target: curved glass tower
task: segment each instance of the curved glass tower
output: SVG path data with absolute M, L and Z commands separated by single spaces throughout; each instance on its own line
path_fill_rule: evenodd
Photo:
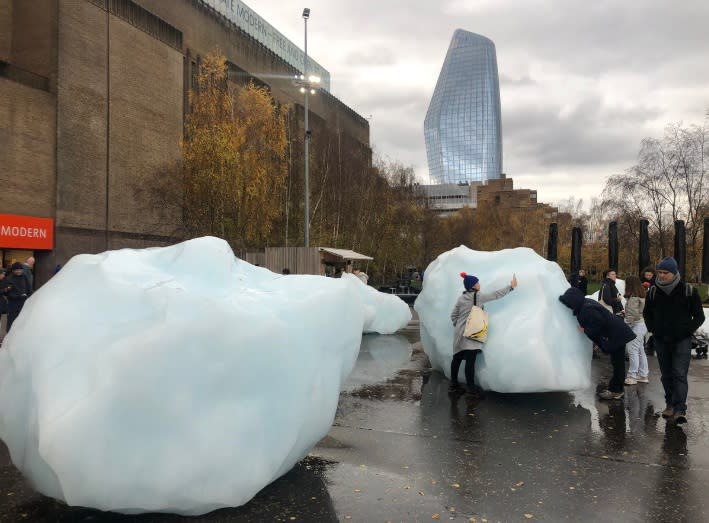
M 502 166 L 501 115 L 498 74 L 495 45 L 490 39 L 458 28 L 454 33 L 425 118 L 424 129 L 429 172 L 434 183 L 455 183 L 481 181 L 500 178 Z

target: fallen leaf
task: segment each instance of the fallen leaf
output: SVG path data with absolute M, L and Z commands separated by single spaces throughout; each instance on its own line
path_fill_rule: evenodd
M 470 517 L 468 520 L 469 523 L 476 523 L 476 521 L 477 521 L 475 517 Z
M 425 495 L 423 491 L 419 491 L 418 493 L 420 496 L 424 496 Z
M 514 486 L 520 487 L 524 485 L 525 483 L 524 481 L 520 481 Z
M 524 517 L 527 519 L 533 519 L 534 516 L 532 514 L 526 513 L 525 512 Z
M 438 520 L 440 519 L 440 515 L 439 513 L 435 513 L 432 515 L 432 519 L 434 520 Z
M 405 484 L 404 489 L 408 490 L 412 488 L 411 487 L 410 485 L 406 485 Z
M 346 515 L 345 514 L 344 519 L 349 520 L 353 519 L 352 518 L 352 516 L 350 515 Z
M 450 485 L 452 487 L 458 489 L 456 488 L 460 488 L 460 484 L 456 483 L 454 483 Z
M 449 511 L 453 513 L 456 512 L 456 511 L 455 507 L 451 507 L 450 506 Z

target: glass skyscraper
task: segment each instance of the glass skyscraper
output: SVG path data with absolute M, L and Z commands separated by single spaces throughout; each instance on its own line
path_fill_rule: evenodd
M 435 183 L 459 183 L 481 181 L 500 178 L 502 165 L 501 116 L 498 72 L 495 45 L 489 38 L 457 28 L 453 36 L 434 91 L 425 119 L 424 128 L 427 156 L 430 176 Z

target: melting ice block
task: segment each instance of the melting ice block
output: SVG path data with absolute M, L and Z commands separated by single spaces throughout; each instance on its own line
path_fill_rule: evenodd
M 364 284 L 354 275 L 345 273 L 341 276 L 356 283 L 356 288 L 360 291 L 360 295 L 365 305 L 365 318 L 364 333 L 394 334 L 397 330 L 405 327 L 412 318 L 411 310 L 408 305 L 396 295 L 379 292 L 374 288 Z
M 113 251 L 97 255 L 77 255 L 28 301 L 0 350 L 0 436 L 8 446 L 13 461 L 40 492 L 71 504 L 129 513 L 156 511 L 195 515 L 223 507 L 241 505 L 299 461 L 329 430 L 335 414 L 340 388 L 355 363 L 367 314 L 360 281 L 309 276 L 281 276 L 235 258 L 227 243 L 215 238 L 201 238 L 164 248 Z
M 501 299 L 484 305 L 490 317 L 489 337 L 484 347 L 483 355 L 477 359 L 476 379 L 483 388 L 500 392 L 526 392 L 567 391 L 585 388 L 590 384 L 591 354 L 591 342 L 576 330 L 577 322 L 571 311 L 559 302 L 558 298 L 569 286 L 562 270 L 557 264 L 544 259 L 527 247 L 493 252 L 474 251 L 462 245 L 439 256 L 426 270 L 422 291 L 413 306 L 419 315 L 422 344 L 434 368 L 450 376 L 454 330 L 450 317 L 451 311 L 464 288 L 459 273 L 463 271 L 478 277 L 483 291 L 493 291 L 509 284 L 514 272 L 519 282 L 517 289 Z M 463 362 L 460 371 L 459 382 L 465 383 Z

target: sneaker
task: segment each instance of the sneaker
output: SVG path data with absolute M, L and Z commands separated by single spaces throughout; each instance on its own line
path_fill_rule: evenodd
M 674 411 L 673 407 L 669 406 L 668 406 L 662 411 L 661 416 L 666 419 L 673 417 L 674 413 Z
M 676 424 L 682 424 L 687 423 L 687 420 L 686 413 L 682 412 L 678 412 L 673 414 L 673 419 Z
M 627 377 L 624 382 L 625 385 L 635 385 L 640 381 L 633 378 Z
M 638 382 L 636 383 L 649 383 L 648 375 L 644 377 L 638 377 L 636 381 Z
M 618 400 L 623 398 L 624 394 L 624 392 L 613 392 L 609 390 L 605 390 L 600 393 L 599 394 L 599 399 L 604 400 Z

